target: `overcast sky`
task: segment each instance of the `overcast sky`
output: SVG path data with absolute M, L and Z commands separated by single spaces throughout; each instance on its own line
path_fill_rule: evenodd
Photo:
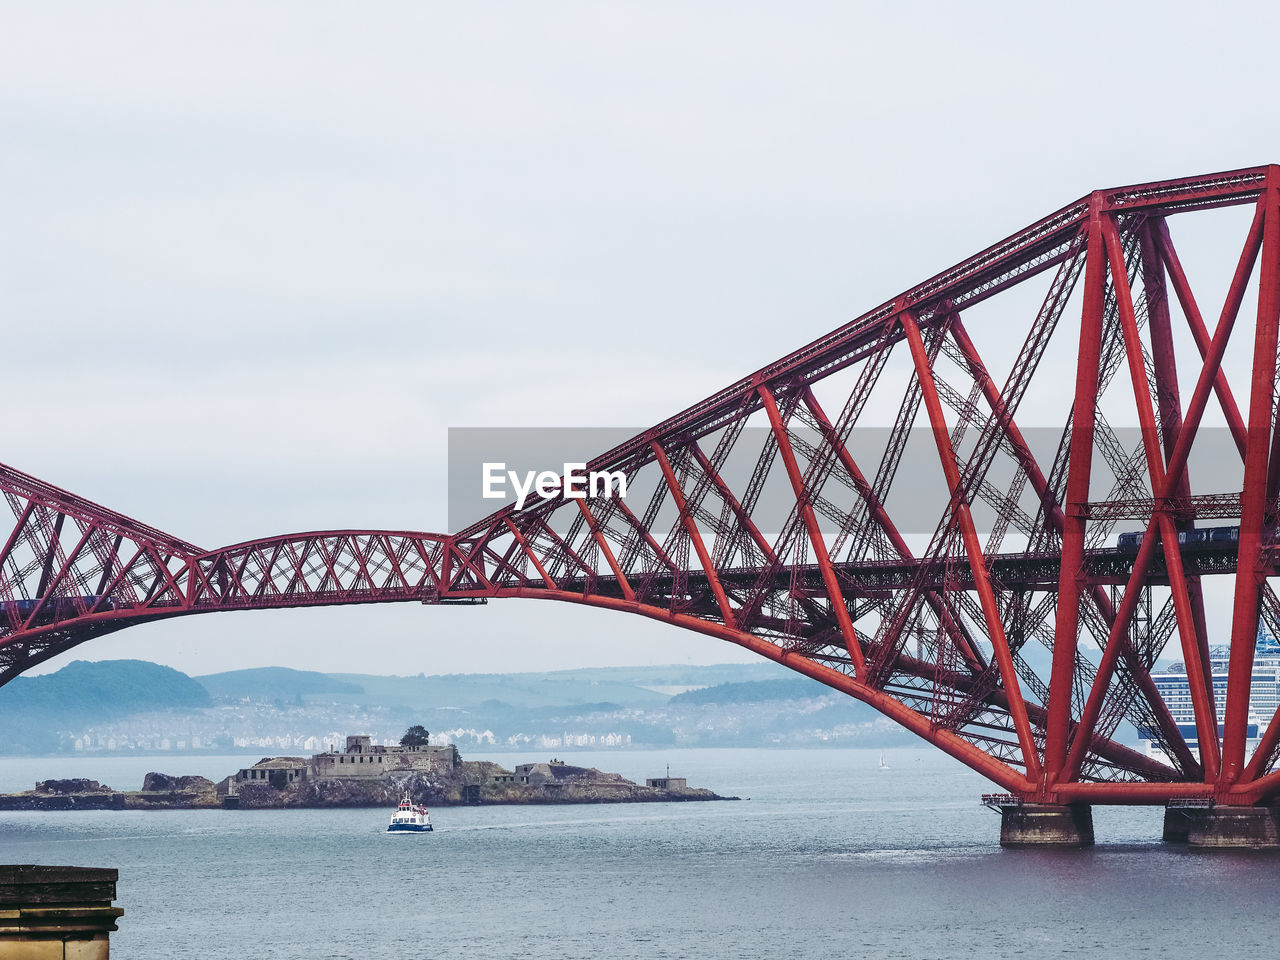
M 289 531 L 352 526 L 444 530 L 446 430 L 452 426 L 648 426 L 1094 188 L 1280 161 L 1274 8 L 1202 4 L 752 4 L 136 3 L 0 5 L 1 309 L 5 323 L 3 461 L 206 547 Z M 196 674 L 271 664 L 334 671 L 420 673 L 749 659 L 734 647 L 646 621 L 563 605 L 507 601 L 480 608 L 369 607 L 200 617 L 133 628 L 55 659 L 144 657 Z

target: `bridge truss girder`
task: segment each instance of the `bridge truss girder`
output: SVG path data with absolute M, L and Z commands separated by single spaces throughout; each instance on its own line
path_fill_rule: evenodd
M 1020 797 L 1041 802 L 1158 803 L 1182 796 L 1251 804 L 1280 796 L 1280 719 L 1269 717 L 1256 751 L 1247 752 L 1253 660 L 1260 618 L 1280 629 L 1280 606 L 1268 582 L 1279 566 L 1280 434 L 1276 429 L 1277 327 L 1280 322 L 1280 167 L 1264 167 L 1092 193 L 594 459 L 588 470 L 622 472 L 644 501 L 558 495 L 502 510 L 455 534 L 352 530 L 297 533 L 207 551 L 4 466 L 0 482 L 15 521 L 0 550 L 0 682 L 93 637 L 148 620 L 217 611 L 385 602 L 472 603 L 501 598 L 554 599 L 632 613 L 732 642 L 867 703 Z M 1168 223 L 1226 206 L 1252 207 L 1253 215 L 1214 331 L 1208 330 Z M 1211 402 L 1226 424 L 1241 462 L 1238 486 L 1197 492 L 1188 463 Z M 1235 576 L 1226 702 L 1215 702 L 1203 578 Z M 1152 678 L 1153 668 L 1174 637 L 1187 673 L 1200 750 L 1194 753 Z M 1238 400 L 1222 361 L 1247 292 L 1257 286 L 1251 379 Z M 1027 397 L 1058 409 L 1061 432 L 1053 462 L 1040 463 L 1019 421 Z M 924 468 L 908 455 L 914 429 L 928 435 L 938 502 L 894 499 Z M 1033 316 L 991 329 L 982 315 L 1038 281 L 1045 287 Z M 1143 756 L 1114 738 L 1125 719 L 1154 735 L 1165 758 Z M 1201 542 L 1190 535 L 1207 521 L 1238 530 L 1238 540 Z M 1129 450 L 1109 424 L 1117 416 L 1136 419 L 1140 441 Z M 1117 523 L 1141 526 L 1141 544 L 1112 546 Z M 864 428 L 894 410 L 882 444 L 868 444 Z M 1199 357 L 1176 356 L 1178 314 Z M 1070 359 L 1071 391 L 1059 390 L 1061 371 L 1063 357 Z M 740 482 L 729 468 L 736 455 L 750 465 Z M 977 516 L 981 508 L 993 517 L 984 543 Z

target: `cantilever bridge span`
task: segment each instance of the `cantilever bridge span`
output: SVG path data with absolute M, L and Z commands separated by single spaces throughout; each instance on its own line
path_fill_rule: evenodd
M 1271 166 L 1094 192 L 594 459 L 589 468 L 624 472 L 634 493 L 626 498 L 552 498 L 502 510 L 450 536 L 400 531 L 324 530 L 205 550 L 6 467 L 0 481 L 15 522 L 0 534 L 0 681 L 96 636 L 149 620 L 216 611 L 403 601 L 437 604 L 520 597 L 562 600 L 638 614 L 738 644 L 862 700 L 989 778 L 1022 802 L 1043 804 L 1208 802 L 1231 806 L 1272 803 L 1280 794 L 1280 718 L 1263 716 L 1260 742 L 1251 750 L 1253 660 L 1260 622 L 1280 636 L 1280 608 L 1269 579 L 1279 573 L 1280 435 L 1276 427 L 1277 327 L 1280 320 L 1280 167 Z M 1225 289 L 1209 291 L 1174 242 L 1207 222 L 1236 232 Z M 1159 657 L 1183 661 L 1197 736 L 1188 738 L 1151 677 Z M 903 461 L 913 427 L 926 431 L 939 498 L 895 502 L 895 492 L 923 466 Z M 1205 473 L 1193 465 L 1205 422 L 1222 431 L 1233 461 Z M 1151 733 L 1163 750 L 1150 757 L 1122 743 L 1117 731 L 1125 721 Z M 1226 700 L 1216 698 L 1209 646 L 1230 641 Z M 1029 422 L 1057 424 L 1052 455 L 1039 457 L 1023 431 Z M 1231 616 L 1206 603 L 1206 578 L 1226 574 Z M 783 517 L 766 525 L 760 503 L 780 490 L 788 500 Z M 732 480 L 724 465 L 747 449 L 750 471 Z M 872 421 L 886 427 L 867 445 L 859 429 Z M 1129 445 L 1112 422 L 1139 426 Z M 1230 375 L 1229 345 L 1245 374 Z

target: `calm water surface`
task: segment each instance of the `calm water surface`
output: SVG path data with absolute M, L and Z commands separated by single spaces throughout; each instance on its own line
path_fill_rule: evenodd
M 706 750 L 572 754 L 567 759 L 640 779 L 665 772 L 746 800 L 740 802 L 435 809 L 433 835 L 386 835 L 387 810 L 0 813 L 0 862 L 118 867 L 118 903 L 126 912 L 111 943 L 114 958 L 408 958 L 473 955 L 567 958 L 1085 957 L 1092 956 L 1206 957 L 1272 945 L 1280 856 L 1194 853 L 1159 843 L 1160 812 L 1154 808 L 1094 809 L 1098 846 L 1085 851 L 1001 851 L 997 817 L 976 802 L 990 784 L 945 757 L 920 748 L 884 751 L 890 770 L 876 770 L 880 751 Z M 254 758 L 0 760 L 0 790 L 28 789 L 37 778 L 83 776 L 135 790 L 147 769 L 223 776 Z M 468 755 L 507 764 L 538 758 Z

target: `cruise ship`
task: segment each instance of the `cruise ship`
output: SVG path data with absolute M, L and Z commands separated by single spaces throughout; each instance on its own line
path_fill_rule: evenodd
M 1246 752 L 1256 747 L 1262 732 L 1280 705 L 1280 642 L 1260 628 L 1253 665 Z M 1192 752 L 1198 757 L 1198 735 L 1185 665 L 1181 662 L 1173 662 L 1165 672 L 1152 674 L 1152 679 Z M 1223 735 L 1222 713 L 1226 698 L 1230 647 L 1226 645 L 1210 646 L 1214 699 L 1219 717 L 1219 738 Z M 1167 756 L 1158 741 L 1150 737 L 1151 730 L 1139 728 L 1141 742 L 1149 756 L 1168 761 Z

